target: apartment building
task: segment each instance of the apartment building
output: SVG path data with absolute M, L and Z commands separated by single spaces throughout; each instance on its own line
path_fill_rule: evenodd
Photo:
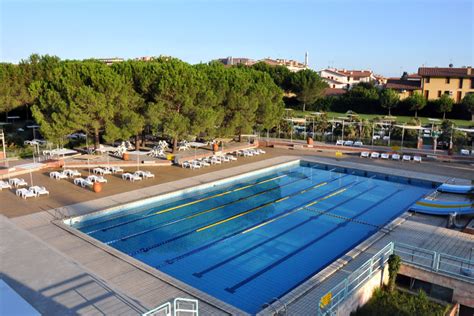
M 421 78 L 421 88 L 423 94 L 427 100 L 435 100 L 439 98 L 444 94 L 448 94 L 456 103 L 460 103 L 466 94 L 474 93 L 474 74 L 470 65 L 469 67 L 457 68 L 420 67 L 418 70 L 418 74 Z
M 379 82 L 371 70 L 351 70 L 331 68 L 327 68 L 319 71 L 319 73 L 322 79 L 328 84 L 330 88 L 343 89 L 350 89 L 354 85 L 363 82 Z
M 421 77 L 417 74 L 409 74 L 405 73 L 399 78 L 388 78 L 385 85 L 385 88 L 394 90 L 398 93 L 401 100 L 402 100 L 414 94 L 415 92 L 422 93 L 421 84 Z
M 295 72 L 307 69 L 309 69 L 308 64 L 308 52 L 305 55 L 305 62 L 303 63 L 299 62 L 295 60 L 287 59 L 273 59 L 269 57 L 257 61 L 249 58 L 237 58 L 230 56 L 226 58 L 221 58 L 216 60 L 227 66 L 240 65 L 251 66 L 258 62 L 263 62 L 269 65 L 274 66 L 283 66 L 289 69 L 290 71 Z

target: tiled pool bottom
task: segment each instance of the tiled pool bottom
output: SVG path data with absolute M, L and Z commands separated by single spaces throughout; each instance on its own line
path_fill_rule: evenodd
M 354 170 L 331 169 L 331 167 L 302 162 L 285 165 L 269 171 L 248 174 L 233 181 L 171 197 L 136 203 L 114 210 L 80 218 L 73 226 L 83 232 L 135 258 L 248 313 L 255 314 L 267 303 L 281 297 L 366 239 L 387 223 L 405 211 L 410 205 L 433 189 L 430 183 Z

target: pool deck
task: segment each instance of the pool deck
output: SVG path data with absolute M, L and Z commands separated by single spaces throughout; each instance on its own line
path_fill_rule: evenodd
M 59 226 L 55 217 L 79 215 L 144 198 L 206 183 L 297 159 L 304 159 L 347 167 L 442 182 L 457 176 L 457 183 L 466 183 L 474 177 L 474 171 L 467 165 L 428 163 L 417 164 L 386 161 L 374 161 L 353 157 L 346 157 L 336 161 L 331 155 L 321 156 L 307 156 L 309 152 L 269 149 L 267 154 L 252 158 L 241 158 L 238 162 L 194 171 L 171 167 L 153 169 L 158 177 L 154 180 L 131 183 L 113 178 L 100 195 L 65 182 L 55 182 L 45 175 L 35 175 L 35 182 L 47 186 L 52 193 L 51 197 L 25 201 L 18 198 L 10 192 L 0 192 L 1 213 L 6 216 L 0 216 L 0 249 L 2 278 L 41 313 L 54 315 L 93 314 L 136 315 L 177 297 L 198 298 L 200 302 L 200 313 L 206 315 L 245 314 L 241 311 L 180 282 L 90 238 L 79 238 L 76 231 Z M 379 232 L 287 295 L 282 300 L 288 303 L 288 312 L 292 315 L 314 313 L 318 304 L 317 299 L 390 241 L 401 242 L 462 257 L 467 257 L 474 242 L 474 236 L 445 228 L 446 218 L 406 213 L 391 224 L 391 231 Z

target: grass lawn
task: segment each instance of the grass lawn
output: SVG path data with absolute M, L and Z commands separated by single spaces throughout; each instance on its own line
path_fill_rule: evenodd
M 444 306 L 435 302 L 429 300 L 426 294 L 421 291 L 416 295 L 411 294 L 398 291 L 389 292 L 386 290 L 376 289 L 371 299 L 363 306 L 353 313 L 351 313 L 351 316 L 377 316 L 381 315 L 392 316 L 409 316 L 413 315 L 422 316 L 443 316 L 451 307 L 451 305 Z
M 451 121 L 455 123 L 457 126 L 461 126 L 465 127 L 474 126 L 474 121 L 452 119 Z M 289 115 L 295 117 L 303 117 L 306 115 L 311 115 L 312 111 L 306 111 L 304 112 L 300 110 L 292 110 Z M 405 123 L 409 121 L 415 117 L 409 116 L 396 116 L 397 123 Z M 381 117 L 384 115 L 376 114 L 359 114 L 360 118 L 371 120 L 377 117 Z M 328 117 L 331 119 L 347 115 L 345 113 L 331 112 L 327 112 Z M 427 117 L 419 117 L 422 123 L 422 124 L 426 124 L 430 123 Z

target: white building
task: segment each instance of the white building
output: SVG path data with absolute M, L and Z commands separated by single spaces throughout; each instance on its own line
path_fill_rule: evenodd
M 351 70 L 331 68 L 327 68 L 320 71 L 319 73 L 322 79 L 328 84 L 330 88 L 346 89 L 350 89 L 354 85 L 363 82 L 376 82 L 377 80 L 372 71 L 368 70 Z

